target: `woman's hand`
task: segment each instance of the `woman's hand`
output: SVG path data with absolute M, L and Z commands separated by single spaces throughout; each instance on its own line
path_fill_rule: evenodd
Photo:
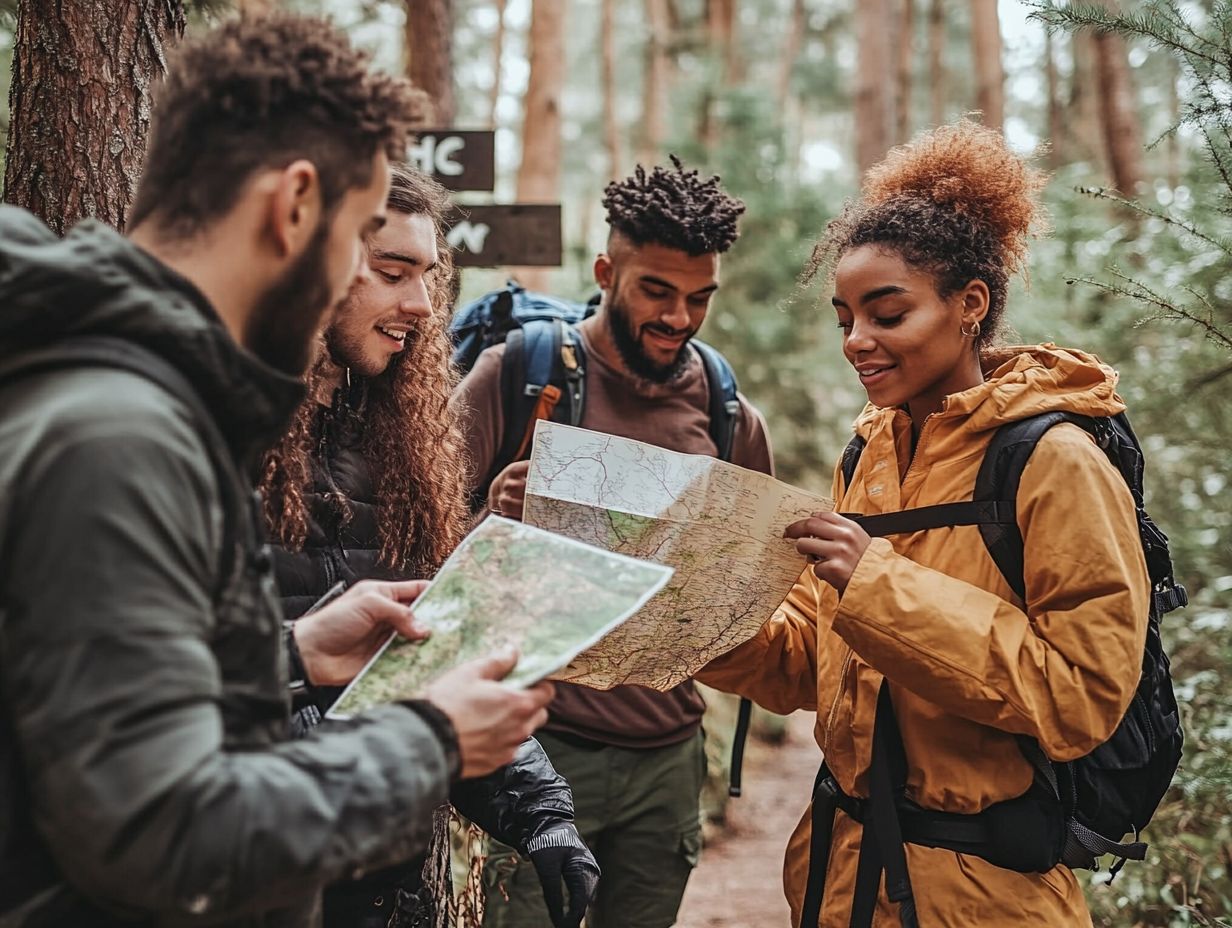
M 784 537 L 795 540 L 797 551 L 808 558 L 817 577 L 833 586 L 841 596 L 845 591 L 856 566 L 871 542 L 871 538 L 859 524 L 834 512 L 819 512 L 793 523 L 784 530 Z

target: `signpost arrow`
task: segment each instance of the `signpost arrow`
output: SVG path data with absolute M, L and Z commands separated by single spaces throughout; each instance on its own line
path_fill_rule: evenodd
M 514 204 L 510 205 L 455 205 L 446 220 L 448 244 L 454 249 L 454 262 L 461 267 L 524 266 L 556 267 L 562 264 L 561 208 L 559 204 L 548 205 Z
M 495 132 L 491 130 L 475 130 L 425 129 L 416 133 L 416 139 L 408 147 L 408 161 L 421 171 L 430 175 L 448 189 L 458 191 L 493 191 L 495 184 Z

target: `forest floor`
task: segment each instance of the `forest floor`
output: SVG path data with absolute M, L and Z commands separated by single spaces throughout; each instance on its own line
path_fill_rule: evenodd
M 820 755 L 813 737 L 814 713 L 797 712 L 789 718 L 784 741 L 778 745 L 751 738 L 748 743 L 743 774 L 743 796 L 728 803 L 726 826 L 709 834 L 701 860 L 689 883 L 677 924 L 679 928 L 789 928 L 789 912 L 782 890 L 782 868 L 785 846 L 807 803 Z

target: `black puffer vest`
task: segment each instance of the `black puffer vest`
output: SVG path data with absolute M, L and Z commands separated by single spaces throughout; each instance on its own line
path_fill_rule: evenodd
M 399 573 L 378 565 L 380 544 L 374 482 L 371 469 L 362 452 L 363 418 L 367 390 L 362 380 L 336 389 L 332 407 L 318 406 L 311 428 L 315 446 L 311 461 L 312 474 L 311 487 L 304 497 L 308 512 L 308 535 L 302 550 L 294 552 L 275 546 L 275 571 L 286 620 L 297 618 L 338 581 L 345 581 L 348 586 L 362 579 L 404 579 Z

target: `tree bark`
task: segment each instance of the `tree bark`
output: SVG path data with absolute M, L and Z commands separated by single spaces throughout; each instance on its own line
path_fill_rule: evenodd
M 428 94 L 432 102 L 432 117 L 439 127 L 452 127 L 455 116 L 452 65 L 452 31 L 453 27 L 452 0 L 406 0 L 406 13 L 403 50 L 407 75 L 413 84 Z
M 517 200 L 522 203 L 556 203 L 559 198 L 562 147 L 561 104 L 565 73 L 565 26 L 566 0 L 533 0 L 529 47 L 530 72 L 524 107 L 521 161 L 517 177 Z M 530 288 L 542 288 L 548 278 L 544 269 L 528 269 L 518 276 Z
M 1143 176 L 1143 152 L 1142 131 L 1128 61 L 1128 53 L 1124 38 L 1112 33 L 1097 33 L 1094 37 L 1100 101 L 1101 126 L 1112 180 L 1117 190 L 1127 197 L 1135 197 Z
M 997 0 L 971 0 L 973 55 L 977 92 L 977 109 L 982 113 L 982 123 L 999 131 L 1003 131 L 1004 119 L 1004 74 L 1002 60 L 1002 43 L 997 10 Z
M 776 80 L 776 96 L 777 112 L 781 115 L 785 115 L 791 90 L 791 81 L 796 61 L 799 55 L 806 26 L 807 14 L 804 0 L 793 0 L 792 10 Z
M 82 218 L 93 217 L 122 230 L 137 187 L 150 118 L 152 88 L 166 70 L 165 52 L 182 36 L 186 17 L 180 0 L 24 0 L 18 6 L 10 99 L 10 119 L 5 176 L 5 201 L 30 209 L 60 235 Z
M 945 43 L 946 35 L 944 13 L 944 0 L 931 0 L 929 7 L 928 36 L 929 79 L 930 87 L 930 121 L 933 126 L 939 126 L 945 121 L 947 92 L 947 72 L 945 64 Z
M 894 81 L 885 79 L 886 64 L 894 60 L 892 25 L 897 15 L 892 0 L 861 0 L 856 4 L 857 60 L 854 111 L 856 133 L 856 162 L 861 176 L 884 156 L 893 143 L 895 128 Z
M 897 24 L 897 82 L 895 98 L 896 106 L 896 123 L 895 140 L 900 143 L 907 141 L 911 132 L 912 69 L 914 58 L 914 27 L 915 11 L 914 0 L 901 0 L 901 15 Z
M 495 0 L 495 5 L 497 16 L 497 25 L 493 40 L 493 78 L 489 96 L 489 126 L 496 129 L 497 121 L 497 110 L 502 89 L 502 72 L 506 29 L 505 24 L 506 0 Z
M 604 142 L 608 160 L 609 179 L 618 179 L 621 175 L 621 153 L 620 138 L 616 112 L 614 6 L 616 0 L 601 0 L 601 72 Z
M 649 33 L 645 49 L 645 61 L 643 81 L 642 124 L 638 148 L 638 162 L 648 167 L 657 160 L 666 134 L 666 116 L 671 74 L 669 54 L 672 33 L 668 0 L 645 0 L 645 10 Z

